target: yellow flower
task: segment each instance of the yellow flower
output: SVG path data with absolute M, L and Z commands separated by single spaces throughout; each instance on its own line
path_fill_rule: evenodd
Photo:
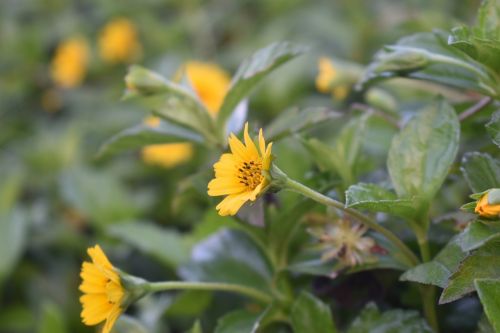
M 259 151 L 248 133 L 248 124 L 246 122 L 244 132 L 245 145 L 232 132 L 228 140 L 231 152 L 222 155 L 218 162 L 214 164 L 215 177 L 208 185 L 208 194 L 211 196 L 227 196 L 218 205 L 216 208 L 221 216 L 235 215 L 244 203 L 248 201 L 255 201 L 257 197 L 263 193 L 269 183 L 268 179 L 263 175 L 263 171 L 269 171 L 271 164 L 271 154 L 272 142 L 266 147 L 265 139 L 261 128 L 259 132 Z
M 171 168 L 176 166 L 191 159 L 193 154 L 193 146 L 189 143 L 168 143 L 164 144 L 157 144 L 145 146 L 142 150 L 142 159 L 146 164 L 161 166 L 167 168 Z M 147 125 L 154 128 L 159 126 L 161 121 L 159 117 L 149 117 L 144 121 Z
M 89 57 L 89 47 L 86 40 L 81 37 L 73 37 L 61 43 L 57 48 L 51 64 L 51 75 L 56 84 L 62 87 L 67 88 L 75 87 L 81 83 L 86 73 Z
M 488 218 L 492 218 L 499 217 L 500 215 L 500 204 L 489 204 L 488 197 L 489 192 L 487 192 L 487 193 L 483 195 L 477 203 L 476 207 L 475 208 L 475 213 L 479 214 L 480 216 Z
M 125 18 L 117 18 L 107 24 L 100 33 L 99 40 L 100 57 L 107 62 L 112 63 L 125 63 L 130 62 L 140 57 L 141 51 L 141 46 L 138 40 L 136 28 L 132 22 Z
M 230 85 L 230 76 L 216 64 L 202 62 L 192 61 L 185 64 L 183 68 L 185 74 L 195 92 L 209 112 L 214 116 L 217 114 Z
M 348 95 L 349 89 L 347 85 L 343 84 L 332 85 L 335 81 L 339 79 L 339 74 L 337 69 L 331 60 L 325 57 L 320 57 L 318 64 L 318 75 L 316 79 L 316 86 L 318 90 L 323 93 L 332 93 L 333 97 L 338 100 L 342 100 Z
M 90 326 L 95 325 L 105 321 L 102 333 L 109 333 L 118 318 L 124 310 L 122 306 L 125 296 L 125 291 L 122 285 L 120 277 L 98 244 L 88 249 L 88 253 L 93 262 L 83 262 L 81 273 L 82 282 L 79 289 L 85 294 L 79 298 L 83 308 L 81 314 L 83 323 Z

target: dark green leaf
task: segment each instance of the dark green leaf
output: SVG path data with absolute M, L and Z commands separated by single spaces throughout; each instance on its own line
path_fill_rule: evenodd
M 122 151 L 139 148 L 147 145 L 154 144 L 191 141 L 199 143 L 203 143 L 203 137 L 185 128 L 163 121 L 162 121 L 158 127 L 152 127 L 145 124 L 139 124 L 133 127 L 124 130 L 118 133 L 106 141 L 100 148 L 98 153 L 98 157 L 103 157 L 122 152 Z
M 362 183 L 350 186 L 346 193 L 346 207 L 361 209 L 377 212 L 383 212 L 411 220 L 415 216 L 416 212 L 412 199 L 398 199 L 395 193 L 374 184 L 369 184 Z
M 291 322 L 294 333 L 337 333 L 333 320 L 330 307 L 325 304 L 314 296 L 306 292 L 302 292 L 293 304 L 291 314 Z
M 241 64 L 233 78 L 228 92 L 225 97 L 218 114 L 217 121 L 219 129 L 225 131 L 225 125 L 227 120 L 233 111 L 243 98 L 247 96 L 254 87 L 267 75 L 279 66 L 296 57 L 302 54 L 307 50 L 305 47 L 286 42 L 277 42 L 259 50 Z
M 500 278 L 500 238 L 494 238 L 465 258 L 460 265 L 455 273 L 451 276 L 447 285 L 443 291 L 439 300 L 440 304 L 451 302 L 460 298 L 466 294 L 474 291 L 474 287 L 473 283 L 475 279 Z
M 500 147 L 500 111 L 496 111 L 492 116 L 491 120 L 485 125 L 488 133 L 493 142 L 499 147 Z M 499 53 L 500 55 L 500 50 Z
M 500 165 L 497 160 L 494 159 L 489 155 L 485 153 L 472 152 L 470 153 L 466 153 L 462 159 L 461 170 L 469 186 L 474 193 L 482 192 L 491 188 L 496 188 L 500 187 Z
M 259 316 L 259 314 L 250 313 L 244 310 L 238 310 L 229 313 L 224 316 L 218 320 L 216 328 L 214 333 L 252 333 L 253 327 Z
M 112 225 L 107 228 L 107 232 L 112 236 L 118 238 L 136 248 L 146 254 L 150 255 L 165 265 L 174 268 L 183 263 L 188 261 L 190 248 L 187 243 L 178 232 L 161 228 L 153 224 L 146 222 L 137 221 L 133 223 L 126 223 L 118 225 Z
M 462 233 L 460 239 L 460 245 L 463 251 L 469 251 L 474 250 L 480 247 L 493 238 L 500 237 L 500 224 L 497 222 L 484 221 L 478 220 L 470 223 L 467 227 Z
M 484 309 L 485 313 L 496 332 L 500 331 L 500 279 L 475 279 L 474 282 L 475 287 Z
M 410 120 L 404 129 L 393 138 L 388 157 L 388 169 L 393 184 L 399 197 L 411 199 L 415 197 L 421 198 L 425 202 L 432 200 L 444 181 L 455 158 L 458 148 L 460 129 L 458 120 L 454 109 L 443 100 L 439 99 L 418 112 L 416 116 Z

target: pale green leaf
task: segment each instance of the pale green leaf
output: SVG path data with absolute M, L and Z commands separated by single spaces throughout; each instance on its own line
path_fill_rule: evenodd
M 496 332 L 500 332 L 500 279 L 475 279 L 474 282 L 475 287 L 484 309 L 485 313 Z
M 494 159 L 489 155 L 485 153 L 473 152 L 464 154 L 461 165 L 461 170 L 469 186 L 474 193 L 482 192 L 491 188 L 496 188 L 500 187 L 500 165 L 496 159 Z

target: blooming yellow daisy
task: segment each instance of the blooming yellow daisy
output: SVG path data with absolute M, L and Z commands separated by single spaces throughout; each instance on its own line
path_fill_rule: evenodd
M 112 63 L 126 63 L 137 59 L 141 53 L 141 46 L 139 42 L 136 29 L 133 23 L 129 20 L 125 18 L 117 18 L 108 23 L 101 31 L 99 37 L 99 49 L 101 58 L 107 62 Z
M 88 249 L 88 253 L 93 262 L 83 262 L 81 273 L 82 282 L 78 289 L 85 294 L 79 298 L 83 308 L 81 314 L 83 323 L 90 326 L 95 325 L 105 321 L 102 333 L 109 333 L 117 319 L 124 310 L 122 304 L 125 297 L 125 292 L 118 273 L 109 261 L 99 245 Z
M 244 145 L 232 132 L 228 140 L 231 152 L 222 155 L 218 162 L 214 164 L 215 177 L 208 185 L 208 194 L 211 196 L 227 196 L 217 206 L 216 208 L 221 216 L 235 215 L 244 203 L 248 201 L 255 201 L 258 196 L 264 192 L 269 184 L 269 180 L 263 175 L 263 171 L 269 171 L 271 164 L 271 154 L 272 142 L 266 147 L 265 139 L 261 128 L 259 132 L 259 151 L 248 133 L 248 123 L 246 123 L 244 130 Z
M 50 70 L 52 78 L 58 86 L 66 88 L 71 88 L 79 85 L 83 79 L 86 73 L 89 57 L 89 47 L 87 41 L 82 37 L 73 37 L 61 43 L 57 48 L 55 52 L 55 55 L 52 61 Z

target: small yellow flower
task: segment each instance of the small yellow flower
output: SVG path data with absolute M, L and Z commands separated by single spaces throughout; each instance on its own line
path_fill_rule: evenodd
M 193 155 L 193 148 L 192 144 L 183 142 L 184 143 L 172 143 L 148 145 L 142 149 L 142 158 L 144 162 L 151 165 L 155 165 L 167 168 L 171 168 L 183 163 L 191 159 Z M 159 117 L 148 117 L 144 122 L 149 126 L 154 128 L 159 126 L 161 121 Z
M 489 192 L 485 194 L 479 199 L 475 208 L 475 213 L 479 214 L 480 216 L 488 218 L 492 218 L 499 217 L 500 215 L 500 204 L 490 204 L 488 200 L 488 196 Z
M 192 87 L 199 98 L 211 115 L 215 116 L 218 112 L 230 85 L 230 76 L 216 64 L 202 62 L 192 61 L 187 63 L 183 66 L 183 70 Z
M 52 78 L 57 85 L 66 88 L 70 88 L 78 86 L 82 81 L 86 73 L 89 57 L 89 47 L 87 41 L 81 37 L 73 37 L 61 43 L 57 48 L 51 64 L 51 69 L 50 69 Z
M 216 208 L 221 216 L 235 215 L 244 203 L 248 201 L 255 201 L 257 197 L 263 193 L 269 183 L 268 179 L 263 175 L 263 171 L 269 171 L 271 164 L 271 156 L 272 142 L 266 147 L 265 139 L 261 128 L 259 132 L 259 151 L 248 133 L 248 124 L 246 122 L 244 132 L 245 145 L 232 132 L 228 140 L 231 152 L 222 155 L 218 162 L 214 164 L 215 177 L 208 185 L 208 194 L 211 196 L 227 196 L 217 206 Z
M 135 60 L 140 57 L 142 48 L 138 40 L 137 31 L 133 23 L 129 20 L 125 18 L 117 18 L 107 24 L 100 32 L 98 44 L 101 58 L 107 62 L 112 63 L 127 63 Z
M 82 305 L 81 317 L 84 324 L 91 326 L 98 324 L 105 321 L 102 333 L 109 333 L 118 318 L 124 310 L 122 306 L 125 296 L 125 291 L 122 285 L 120 277 L 98 244 L 88 249 L 88 253 L 93 262 L 83 262 L 81 273 L 82 282 L 79 289 L 85 294 L 79 298 Z
M 337 75 L 337 71 L 333 65 L 330 59 L 324 57 L 320 57 L 318 64 L 318 75 L 316 79 L 316 86 L 318 90 L 323 93 L 330 93 L 332 89 L 330 85 Z

